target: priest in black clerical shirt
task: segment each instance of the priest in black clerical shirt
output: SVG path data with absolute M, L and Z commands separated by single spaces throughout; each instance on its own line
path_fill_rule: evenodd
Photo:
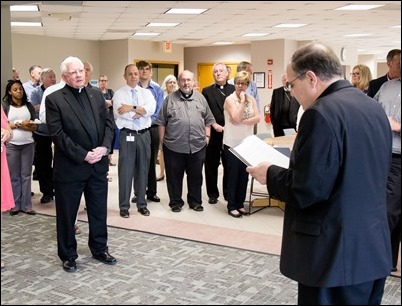
M 94 258 L 106 264 L 112 265 L 116 263 L 116 259 L 108 253 L 107 232 L 107 205 L 108 183 L 106 175 L 108 170 L 108 157 L 114 133 L 112 120 L 109 115 L 102 93 L 96 89 L 84 87 L 84 66 L 81 60 L 75 57 L 68 57 L 61 63 L 61 71 L 66 86 L 46 96 L 46 120 L 50 135 L 55 145 L 54 162 L 54 176 L 57 230 L 57 243 L 58 255 L 63 263 L 63 269 L 67 272 L 76 272 L 76 261 L 78 257 L 74 226 L 82 195 L 84 194 L 87 210 L 89 226 L 89 238 L 88 245 Z
M 203 89 L 202 93 L 206 99 L 217 123 L 211 130 L 211 138 L 206 150 L 205 167 L 204 166 L 205 172 L 206 188 L 209 199 L 208 202 L 211 204 L 216 204 L 220 195 L 218 184 L 218 168 L 221 162 L 224 168 L 225 166 L 225 161 L 223 151 L 223 128 L 225 124 L 223 105 L 227 96 L 234 92 L 235 86 L 227 83 L 229 73 L 226 65 L 222 63 L 215 63 L 213 67 L 213 75 L 215 83 L 210 86 Z M 226 178 L 223 176 L 222 190 L 224 198 L 226 199 L 227 188 L 226 187 Z

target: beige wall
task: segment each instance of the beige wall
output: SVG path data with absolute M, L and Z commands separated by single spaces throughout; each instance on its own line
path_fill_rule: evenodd
M 388 73 L 389 68 L 388 67 L 386 62 L 382 62 L 377 64 L 377 76 L 376 76 L 377 78 L 382 76 Z M 373 77 L 374 79 L 374 74 Z
M 250 45 L 246 45 L 242 44 L 243 45 L 218 46 L 190 48 L 185 48 L 184 57 L 184 68 L 191 71 L 195 73 L 196 79 L 198 74 L 197 67 L 198 62 L 199 63 L 231 62 L 251 61 L 251 54 Z
M 42 68 L 48 67 L 55 70 L 58 82 L 60 79 L 60 64 L 67 56 L 76 56 L 83 60 L 87 60 L 91 62 L 95 68 L 94 75 L 99 74 L 100 52 L 100 47 L 99 42 L 93 41 L 46 37 L 31 35 L 12 34 L 12 49 L 13 67 L 19 69 L 21 82 L 26 82 L 29 78 L 29 67 L 35 64 L 42 66 Z
M 29 80 L 29 67 L 35 64 L 42 66 L 42 68 L 49 67 L 54 69 L 56 73 L 58 82 L 60 79 L 60 63 L 67 57 L 72 55 L 91 62 L 94 68 L 92 78 L 97 80 L 100 74 L 106 74 L 109 79 L 109 86 L 115 91 L 126 83 L 123 76 L 125 66 L 130 63 L 134 63 L 134 59 L 155 60 L 179 62 L 179 70 L 183 68 L 184 47 L 179 45 L 173 45 L 173 53 L 164 53 L 162 43 L 149 42 L 140 40 L 89 41 L 28 35 L 12 34 L 12 50 L 13 66 L 20 70 L 20 77 L 23 82 Z

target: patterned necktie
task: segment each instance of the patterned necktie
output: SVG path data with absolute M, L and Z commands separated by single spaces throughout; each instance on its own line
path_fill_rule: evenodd
M 134 106 L 137 106 L 138 104 L 138 95 L 136 90 L 135 89 L 131 89 L 132 95 L 132 101 Z

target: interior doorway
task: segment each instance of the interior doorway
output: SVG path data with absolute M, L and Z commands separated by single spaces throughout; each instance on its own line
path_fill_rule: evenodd
M 216 62 L 212 63 L 198 63 L 197 68 L 197 78 L 200 85 L 200 92 L 205 87 L 209 86 L 214 83 L 213 72 L 213 67 L 215 63 Z M 231 74 L 229 75 L 229 79 L 234 77 L 237 68 L 238 62 L 221 62 L 231 68 Z
M 179 62 L 175 62 L 157 61 L 148 60 L 146 61 L 152 64 L 152 80 L 157 83 L 161 86 L 166 76 L 170 74 L 174 75 L 174 76 L 178 77 L 179 66 Z M 136 64 L 141 59 L 137 59 L 133 61 Z

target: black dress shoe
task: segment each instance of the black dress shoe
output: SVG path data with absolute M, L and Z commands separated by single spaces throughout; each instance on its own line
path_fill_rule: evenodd
M 13 210 L 9 210 L 11 211 L 9 212 L 11 216 L 18 215 L 20 211 L 21 210 L 17 210 L 11 209 Z
M 228 214 L 233 217 L 235 218 L 239 218 L 243 216 L 242 215 L 241 213 L 236 214 L 231 212 L 232 211 L 228 211 Z
M 129 218 L 129 211 L 127 210 L 120 210 L 120 216 L 124 218 Z
M 179 206 L 175 205 L 171 207 L 172 212 L 180 212 L 182 208 Z
M 139 212 L 143 215 L 145 216 L 149 216 L 150 215 L 150 211 L 145 207 L 143 208 L 139 208 L 138 211 Z
M 75 272 L 76 270 L 76 263 L 74 259 L 70 259 L 63 262 L 63 267 L 64 271 L 69 272 Z
M 195 210 L 196 211 L 203 211 L 204 209 L 202 205 L 197 203 L 198 204 L 191 204 L 189 205 L 191 209 Z
M 217 198 L 213 197 L 210 197 L 208 201 L 209 204 L 216 204 L 217 202 Z
M 158 196 L 154 195 L 152 196 L 147 196 L 147 200 L 154 202 L 160 202 L 160 198 Z
M 392 267 L 394 268 L 391 268 L 391 272 L 397 272 L 397 268 L 396 267 Z
M 40 202 L 44 204 L 47 203 L 51 202 L 54 198 L 52 197 L 54 196 L 49 195 L 45 195 L 41 198 Z
M 133 197 L 131 200 L 132 203 L 136 203 L 137 201 L 137 197 Z
M 93 254 L 93 258 L 98 260 L 105 264 L 111 265 L 115 265 L 117 262 L 116 258 L 115 258 L 107 252 L 103 252 L 105 253 Z

